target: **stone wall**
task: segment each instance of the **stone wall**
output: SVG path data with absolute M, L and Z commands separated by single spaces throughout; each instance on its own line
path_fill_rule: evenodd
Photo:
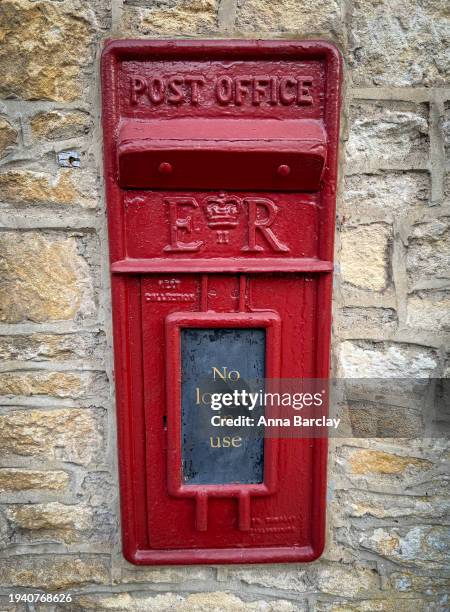
M 344 52 L 345 70 L 340 197 L 338 203 L 333 355 L 335 371 L 347 375 L 423 377 L 449 375 L 449 220 L 450 171 L 444 156 L 450 152 L 449 54 L 450 36 L 449 7 L 444 0 L 79 0 L 2 0 L 0 7 L 0 250 L 2 255 L 0 310 L 0 444 L 3 448 L 0 472 L 0 609 L 25 609 L 9 603 L 7 594 L 59 590 L 73 594 L 73 606 L 37 604 L 26 609 L 211 610 L 419 611 L 449 609 L 445 543 L 448 538 L 448 455 L 444 439 L 354 438 L 332 440 L 330 451 L 329 478 L 328 543 L 322 559 L 309 565 L 137 568 L 124 561 L 120 553 L 114 402 L 112 383 L 110 308 L 99 108 L 99 54 L 105 37 L 200 37 L 323 38 L 335 41 Z

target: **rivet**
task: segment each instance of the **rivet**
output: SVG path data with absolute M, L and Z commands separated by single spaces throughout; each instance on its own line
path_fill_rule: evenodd
M 167 162 L 163 162 L 159 165 L 158 170 L 159 172 L 163 174 L 171 174 L 173 169 L 171 164 Z
M 279 166 L 277 170 L 278 175 L 282 176 L 284 177 L 289 175 L 291 171 L 291 168 L 287 165 L 283 164 Z

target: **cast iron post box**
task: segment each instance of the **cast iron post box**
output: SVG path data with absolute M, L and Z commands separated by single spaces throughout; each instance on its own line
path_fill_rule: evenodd
M 322 553 L 324 542 L 327 442 L 323 437 L 253 440 L 243 445 L 241 436 L 202 437 L 197 403 L 190 392 L 197 388 L 195 380 L 213 370 L 224 378 L 319 379 L 328 377 L 341 61 L 332 44 L 314 41 L 177 41 L 112 41 L 106 45 L 102 62 L 104 153 L 111 264 L 123 546 L 126 559 L 139 564 L 172 564 L 312 561 Z

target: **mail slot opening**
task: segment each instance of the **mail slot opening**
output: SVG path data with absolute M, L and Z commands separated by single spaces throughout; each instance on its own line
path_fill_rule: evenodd
M 314 191 L 319 189 L 326 158 L 326 134 L 321 121 L 311 119 L 279 121 L 275 119 L 175 119 L 154 121 L 125 120 L 120 130 L 118 153 L 119 184 L 126 189 L 158 188 L 165 189 L 226 189 L 294 191 L 299 190 Z
M 219 395 L 228 394 L 245 389 L 249 393 L 257 393 L 262 390 L 265 370 L 266 330 L 259 328 L 183 328 L 181 332 L 181 394 L 182 460 L 183 482 L 188 485 L 209 484 L 257 484 L 263 482 L 264 462 L 264 440 L 261 434 L 255 436 L 255 431 L 244 419 L 242 427 L 229 427 L 219 424 L 221 417 L 246 417 L 258 419 L 265 409 L 259 403 L 250 412 L 247 407 L 235 402 L 229 407 L 219 407 Z

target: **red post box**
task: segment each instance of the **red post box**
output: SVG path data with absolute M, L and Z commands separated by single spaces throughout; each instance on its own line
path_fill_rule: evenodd
M 327 443 L 325 438 L 267 438 L 244 445 L 240 436 L 202 436 L 198 413 L 201 401 L 196 380 L 210 370 L 222 378 L 319 379 L 328 377 L 341 62 L 338 51 L 329 43 L 308 41 L 122 41 L 108 42 L 102 60 L 104 152 L 111 266 L 123 547 L 126 559 L 138 564 L 171 564 L 311 561 L 321 554 L 324 542 Z

